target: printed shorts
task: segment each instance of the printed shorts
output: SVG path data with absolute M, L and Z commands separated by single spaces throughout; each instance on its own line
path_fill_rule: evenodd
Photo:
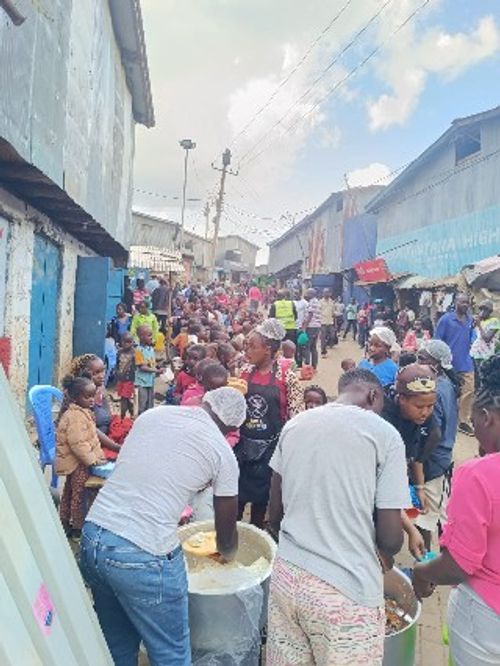
M 278 557 L 273 568 L 270 593 L 267 650 L 267 666 L 368 666 L 381 666 L 383 657 L 385 630 L 385 612 L 383 608 L 370 608 L 362 606 L 347 598 L 331 585 L 302 569 Z

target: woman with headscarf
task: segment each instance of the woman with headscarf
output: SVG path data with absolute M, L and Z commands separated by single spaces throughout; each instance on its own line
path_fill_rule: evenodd
M 302 404 L 302 393 L 296 376 L 289 364 L 285 367 L 276 358 L 286 332 L 283 326 L 278 320 L 271 318 L 259 325 L 247 338 L 246 355 L 250 365 L 244 367 L 239 376 L 247 382 L 248 388 L 246 395 L 247 409 L 247 417 L 240 429 L 240 440 L 234 451 L 240 464 L 239 495 L 240 519 L 247 503 L 251 503 L 251 523 L 261 528 L 263 525 L 269 498 L 271 475 L 269 464 L 283 426 L 287 420 L 300 411 Z
M 497 481 L 500 477 L 500 354 L 482 363 L 481 370 L 481 384 L 474 400 L 472 418 L 475 435 L 479 441 L 479 451 L 482 457 L 472 459 L 460 466 L 454 475 L 453 487 L 448 507 L 448 521 L 441 538 L 441 555 L 427 564 L 416 564 L 413 576 L 413 586 L 418 597 L 429 597 L 437 585 L 459 586 L 451 591 L 448 608 L 448 625 L 451 655 L 454 666 L 483 666 L 500 664 L 500 485 Z
M 423 535 L 427 550 L 431 549 L 432 535 L 446 523 L 446 507 L 449 494 L 452 469 L 453 452 L 458 426 L 458 411 L 459 379 L 452 367 L 452 354 L 448 344 L 436 339 L 425 342 L 418 354 L 418 363 L 431 367 L 437 373 L 436 382 L 437 398 L 433 412 L 433 425 L 436 430 L 436 436 L 427 440 L 419 458 L 423 462 L 424 484 L 423 488 L 426 500 L 426 511 L 418 516 L 415 523 Z
M 369 359 L 364 359 L 359 363 L 359 367 L 363 369 L 369 370 L 375 374 L 384 388 L 391 386 L 395 383 L 398 367 L 391 357 L 391 352 L 398 348 L 396 336 L 390 328 L 384 326 L 380 326 L 372 329 L 369 335 L 368 350 Z

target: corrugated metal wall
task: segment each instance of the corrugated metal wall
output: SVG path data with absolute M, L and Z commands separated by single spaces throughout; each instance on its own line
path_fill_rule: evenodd
M 458 218 L 471 213 L 500 205 L 500 151 L 488 159 L 488 155 L 500 149 L 500 119 L 492 119 L 481 124 L 481 152 L 477 158 L 486 158 L 476 163 L 474 159 L 455 165 L 455 147 L 453 142 L 438 152 L 432 160 L 422 165 L 416 173 L 398 188 L 390 202 L 379 210 L 379 239 L 428 226 L 450 219 Z
M 54 0 L 50 2 L 24 2 L 22 8 L 27 20 L 19 27 L 12 26 L 4 12 L 0 12 L 0 137 L 5 138 L 26 161 L 33 164 L 62 188 L 121 244 L 128 247 L 130 222 L 132 161 L 134 148 L 134 123 L 132 115 L 132 104 L 112 26 L 108 3 L 101 0 Z
M 178 225 L 172 221 L 164 220 L 136 212 L 132 214 L 132 245 L 147 246 L 153 246 L 172 250 L 176 249 L 179 239 L 176 233 L 178 230 Z M 194 263 L 199 267 L 209 267 L 211 259 L 211 243 L 200 237 L 185 230 L 184 233 L 184 241 L 187 249 L 192 251 L 194 255 Z
M 420 168 L 407 182 L 402 184 L 388 203 L 382 206 L 379 212 L 377 253 L 383 252 L 391 270 L 398 272 L 408 271 L 430 277 L 440 277 L 454 274 L 464 265 L 498 253 L 500 245 L 500 128 L 500 119 L 491 119 L 481 124 L 481 153 L 474 159 L 455 165 L 455 145 L 451 142 Z
M 344 223 L 353 216 L 362 213 L 370 200 L 383 188 L 379 186 L 353 188 L 334 194 L 328 199 L 313 213 L 309 217 L 307 223 L 290 232 L 270 246 L 269 263 L 269 272 L 275 273 L 300 260 L 304 262 L 304 273 L 309 275 L 340 272 L 342 266 L 343 238 Z
M 256 247 L 245 239 L 236 235 L 229 235 L 227 236 L 219 237 L 217 247 L 216 257 L 224 258 L 224 253 L 228 250 L 234 250 L 236 249 L 240 251 L 242 256 L 242 263 L 246 264 L 252 269 L 255 265 L 256 256 L 258 248 Z
M 45 481 L 4 375 L 0 366 L 0 394 L 3 421 L 0 436 L 0 623 L 1 630 L 0 663 L 4 666 L 111 666 L 112 661 L 75 561 L 65 537 Z

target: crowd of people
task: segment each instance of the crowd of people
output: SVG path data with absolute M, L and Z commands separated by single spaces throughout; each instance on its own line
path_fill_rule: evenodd
M 66 477 L 60 508 L 61 519 L 68 534 L 80 542 L 82 572 L 93 593 L 95 608 L 115 664 L 126 666 L 137 663 L 139 644 L 144 642 L 151 664 L 190 664 L 187 575 L 176 531 L 183 521 L 214 518 L 219 561 L 232 561 L 238 548 L 237 521 L 245 517 L 278 540 L 278 554 L 273 567 L 269 605 L 267 663 L 272 666 L 291 664 L 382 664 L 384 642 L 383 571 L 391 567 L 407 532 L 409 549 L 418 562 L 413 569 L 414 590 L 420 599 L 430 595 L 437 585 L 457 585 L 450 600 L 449 631 L 454 663 L 458 666 L 500 663 L 500 524 L 498 480 L 500 469 L 500 356 L 495 354 L 499 329 L 488 301 L 480 304 L 478 317 L 471 317 L 468 296 L 457 294 L 454 309 L 442 317 L 435 327 L 419 320 L 408 306 L 395 317 L 383 303 L 342 303 L 326 288 L 320 296 L 312 287 L 291 297 L 290 291 L 218 283 L 172 288 L 161 278 L 127 287 L 108 332 L 117 349 L 115 368 L 92 354 L 76 358 L 64 382 L 65 398 L 58 421 L 56 471 Z M 322 387 L 300 381 L 312 378 L 320 360 L 351 334 L 359 344 L 361 360 L 343 358 L 337 399 L 329 400 Z M 453 471 L 453 451 L 459 429 L 478 438 L 481 456 Z M 89 475 L 109 459 L 117 462 L 86 516 L 83 497 Z M 120 401 L 120 415 L 114 414 L 105 381 Z M 432 561 L 424 562 L 426 553 L 439 547 L 442 552 Z

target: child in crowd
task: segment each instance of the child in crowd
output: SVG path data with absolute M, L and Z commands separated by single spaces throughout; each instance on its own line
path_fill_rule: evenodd
M 223 365 L 231 376 L 235 376 L 236 370 L 236 365 L 238 358 L 238 353 L 235 348 L 231 343 L 226 342 L 218 343 L 217 352 L 217 358 L 219 362 Z
M 152 334 L 152 342 L 155 343 L 159 330 L 158 320 L 155 315 L 151 312 L 149 310 L 147 302 L 143 301 L 137 307 L 137 313 L 133 316 L 130 331 L 135 340 L 139 340 L 138 328 L 144 325 L 148 326 L 151 330 Z
M 107 324 L 107 329 L 104 347 L 104 355 L 106 368 L 105 371 L 105 379 L 104 384 L 107 385 L 114 381 L 117 361 L 117 344 L 111 332 L 111 324 Z
M 180 402 L 181 406 L 187 405 L 197 405 L 201 404 L 201 400 L 205 392 L 202 382 L 203 378 L 203 373 L 206 367 L 212 364 L 217 364 L 217 361 L 213 359 L 205 357 L 205 358 L 198 362 L 194 370 L 195 381 L 189 387 L 185 389 Z
M 212 360 L 217 361 L 218 359 L 218 347 L 219 347 L 218 343 L 211 342 L 205 345 L 206 354 L 206 358 Z
M 79 538 L 85 517 L 83 503 L 84 486 L 89 476 L 89 467 L 106 462 L 97 434 L 96 423 L 92 412 L 97 386 L 87 377 L 67 376 L 63 381 L 67 408 L 59 414 L 57 429 L 57 442 L 55 462 L 55 469 L 57 474 L 66 478 L 59 508 L 61 521 L 66 533 L 74 538 Z
M 188 327 L 188 338 L 187 336 L 188 345 L 193 344 L 198 344 L 200 340 L 199 339 L 199 334 L 201 330 L 201 327 L 197 324 L 195 324 L 191 323 Z
M 181 401 L 181 405 L 190 406 L 197 406 L 201 405 L 203 396 L 208 392 L 227 385 L 229 374 L 227 370 L 220 363 L 206 359 L 198 363 L 196 368 L 197 382 L 185 391 Z
M 396 349 L 397 341 L 394 333 L 389 327 L 374 327 L 370 333 L 369 338 L 368 349 L 369 359 L 364 359 L 360 362 L 358 367 L 369 370 L 376 375 L 384 388 L 391 386 L 395 383 L 396 377 L 398 370 L 398 366 L 391 357 L 392 351 Z
M 312 409 L 327 404 L 328 400 L 325 391 L 320 387 L 316 385 L 309 385 L 304 391 L 304 406 L 305 410 Z
M 139 339 L 139 343 L 135 350 L 135 385 L 138 389 L 138 415 L 155 406 L 154 405 L 154 385 L 156 376 L 162 371 L 156 369 L 156 363 L 155 354 L 153 346 L 153 336 L 151 328 L 147 325 L 143 325 L 138 328 L 137 333 Z
M 188 329 L 186 325 L 182 325 L 179 333 L 172 339 L 171 343 L 176 349 L 179 356 L 183 358 L 186 350 L 188 346 Z
M 351 370 L 355 369 L 356 365 L 355 361 L 351 358 L 347 358 L 342 360 L 341 364 L 341 368 L 344 373 L 348 372 Z
M 165 334 L 160 330 L 157 335 L 156 340 L 154 344 L 155 357 L 158 364 L 165 364 L 166 360 L 166 356 L 165 354 L 166 350 L 165 339 Z
M 131 318 L 126 309 L 126 305 L 123 303 L 119 303 L 116 307 L 116 314 L 111 321 L 111 332 L 117 344 L 119 344 L 124 334 L 129 331 L 131 324 Z
M 125 332 L 121 339 L 121 344 L 118 353 L 118 357 L 116 374 L 117 382 L 117 393 L 120 398 L 120 405 L 121 419 L 125 418 L 128 412 L 132 419 L 134 416 L 134 406 L 133 402 L 134 398 L 135 362 L 134 341 L 132 336 L 129 332 Z
M 186 351 L 183 368 L 176 377 L 176 384 L 175 395 L 177 399 L 181 400 L 185 390 L 195 383 L 195 368 L 198 362 L 205 358 L 206 354 L 206 348 L 202 345 L 191 345 Z
M 287 365 L 289 369 L 296 370 L 297 368 L 297 364 L 295 360 L 296 352 L 296 346 L 294 342 L 290 340 L 284 340 L 281 345 L 281 354 L 283 359 L 288 362 Z

